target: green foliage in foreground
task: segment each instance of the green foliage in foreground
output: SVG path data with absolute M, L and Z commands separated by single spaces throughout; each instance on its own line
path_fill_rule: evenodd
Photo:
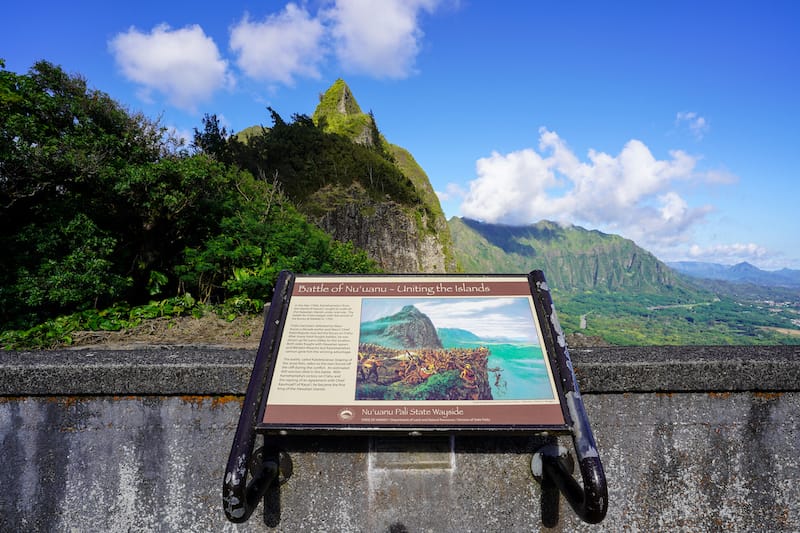
M 218 305 L 203 304 L 186 292 L 180 296 L 154 301 L 136 307 L 120 304 L 104 309 L 90 309 L 50 319 L 28 329 L 8 330 L 0 332 L 0 350 L 48 349 L 72 345 L 75 332 L 96 331 L 120 331 L 135 328 L 147 320 L 162 318 L 192 317 L 199 318 L 212 313 L 225 320 L 232 321 L 240 316 L 263 314 L 264 301 L 243 296 L 233 297 Z
M 143 320 L 164 317 L 173 317 L 190 315 L 199 316 L 212 308 L 200 305 L 189 293 L 181 296 L 152 302 L 145 305 L 131 308 L 125 305 L 117 305 L 101 310 L 91 309 L 47 320 L 29 329 L 0 331 L 0 349 L 14 350 L 51 348 L 60 345 L 71 345 L 72 335 L 78 331 L 117 331 L 137 327 Z
M 308 221 L 273 182 L 259 179 L 232 159 L 224 134 L 216 124 L 207 124 L 196 153 L 181 147 L 158 123 L 128 112 L 106 94 L 87 87 L 86 81 L 46 62 L 38 62 L 24 76 L 5 70 L 0 62 L 0 228 L 0 330 L 16 330 L 34 344 L 45 345 L 52 339 L 64 339 L 80 324 L 89 327 L 124 327 L 124 319 L 117 316 L 120 309 L 147 307 L 152 299 L 166 302 L 195 295 L 201 304 L 244 303 L 258 309 L 269 299 L 279 271 L 285 269 L 303 273 L 336 272 L 358 273 L 376 271 L 376 265 L 351 244 L 338 242 Z M 296 130 L 285 124 L 286 131 L 306 131 L 306 124 Z
M 395 383 L 388 387 L 385 393 L 384 399 L 391 400 L 444 400 L 451 399 L 451 391 L 459 389 L 463 384 L 463 380 L 460 379 L 458 370 L 451 370 L 434 374 L 429 378 L 423 382 L 411 388 L 401 382 Z

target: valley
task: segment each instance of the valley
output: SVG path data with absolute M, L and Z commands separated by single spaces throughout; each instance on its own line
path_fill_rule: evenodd
M 459 264 L 468 272 L 523 272 L 538 268 L 545 272 L 562 326 L 572 345 L 601 342 L 614 345 L 761 344 L 800 344 L 800 288 L 771 286 L 698 278 L 677 272 L 628 239 L 578 227 L 544 221 L 527 226 L 512 226 L 489 224 L 453 217 L 449 223 Z

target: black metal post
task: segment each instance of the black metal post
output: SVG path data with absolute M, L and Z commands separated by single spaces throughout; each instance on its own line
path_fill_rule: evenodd
M 608 505 L 608 496 L 606 479 L 595 441 L 578 387 L 563 331 L 560 326 L 543 272 L 536 270 L 529 273 L 532 288 L 543 306 L 547 319 L 547 334 L 551 335 L 559 363 L 557 375 L 567 403 L 568 420 L 583 484 L 583 488 L 577 483 L 564 463 L 563 453 L 553 447 L 545 447 L 535 455 L 532 465 L 541 464 L 541 472 L 537 472 L 534 465 L 534 474 L 540 482 L 545 478 L 556 486 L 579 517 L 587 523 L 599 523 L 605 518 Z
M 226 516 L 230 521 L 238 523 L 246 521 L 251 515 L 268 488 L 278 477 L 280 461 L 276 458 L 267 458 L 259 464 L 251 465 L 256 435 L 255 428 L 258 422 L 259 409 L 266 384 L 267 372 L 273 351 L 277 349 L 278 328 L 282 321 L 294 277 L 291 273 L 285 271 L 280 274 L 276 283 L 274 295 L 266 321 L 264 330 L 245 397 L 227 465 L 223 486 L 223 505 Z M 252 474 L 248 483 L 248 473 Z

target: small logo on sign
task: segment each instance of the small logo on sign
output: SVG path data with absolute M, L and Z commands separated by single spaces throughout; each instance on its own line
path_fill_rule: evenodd
M 338 413 L 338 416 L 341 420 L 346 421 L 351 420 L 354 416 L 354 414 L 352 410 L 348 409 L 343 409 Z

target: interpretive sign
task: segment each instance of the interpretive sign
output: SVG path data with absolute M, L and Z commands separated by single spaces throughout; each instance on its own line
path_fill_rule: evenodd
M 553 339 L 542 331 L 548 311 L 537 301 L 530 278 L 518 275 L 444 276 L 295 276 L 290 280 L 282 300 L 272 302 L 283 307 L 274 331 L 258 429 L 267 432 L 310 429 L 427 430 L 451 429 L 566 430 L 564 403 L 553 370 L 556 365 Z
M 268 489 L 277 491 L 292 473 L 291 461 L 283 447 L 299 441 L 287 435 L 354 432 L 372 437 L 388 433 L 420 443 L 427 457 L 421 462 L 413 447 L 398 441 L 388 449 L 376 449 L 385 466 L 407 459 L 393 453 L 398 447 L 415 458 L 415 464 L 448 464 L 418 437 L 424 434 L 503 433 L 522 435 L 571 434 L 583 485 L 572 478 L 569 451 L 551 443 L 534 452 L 530 471 L 542 487 L 542 501 L 552 501 L 553 490 L 561 492 L 581 519 L 594 524 L 604 519 L 609 501 L 605 477 L 566 345 L 543 272 L 535 269 L 526 275 L 366 275 L 314 276 L 280 272 L 227 463 L 223 488 L 225 517 L 236 523 L 247 521 Z M 543 523 L 552 528 L 558 509 L 542 513 Z M 257 431 L 262 435 L 264 445 L 254 452 Z

